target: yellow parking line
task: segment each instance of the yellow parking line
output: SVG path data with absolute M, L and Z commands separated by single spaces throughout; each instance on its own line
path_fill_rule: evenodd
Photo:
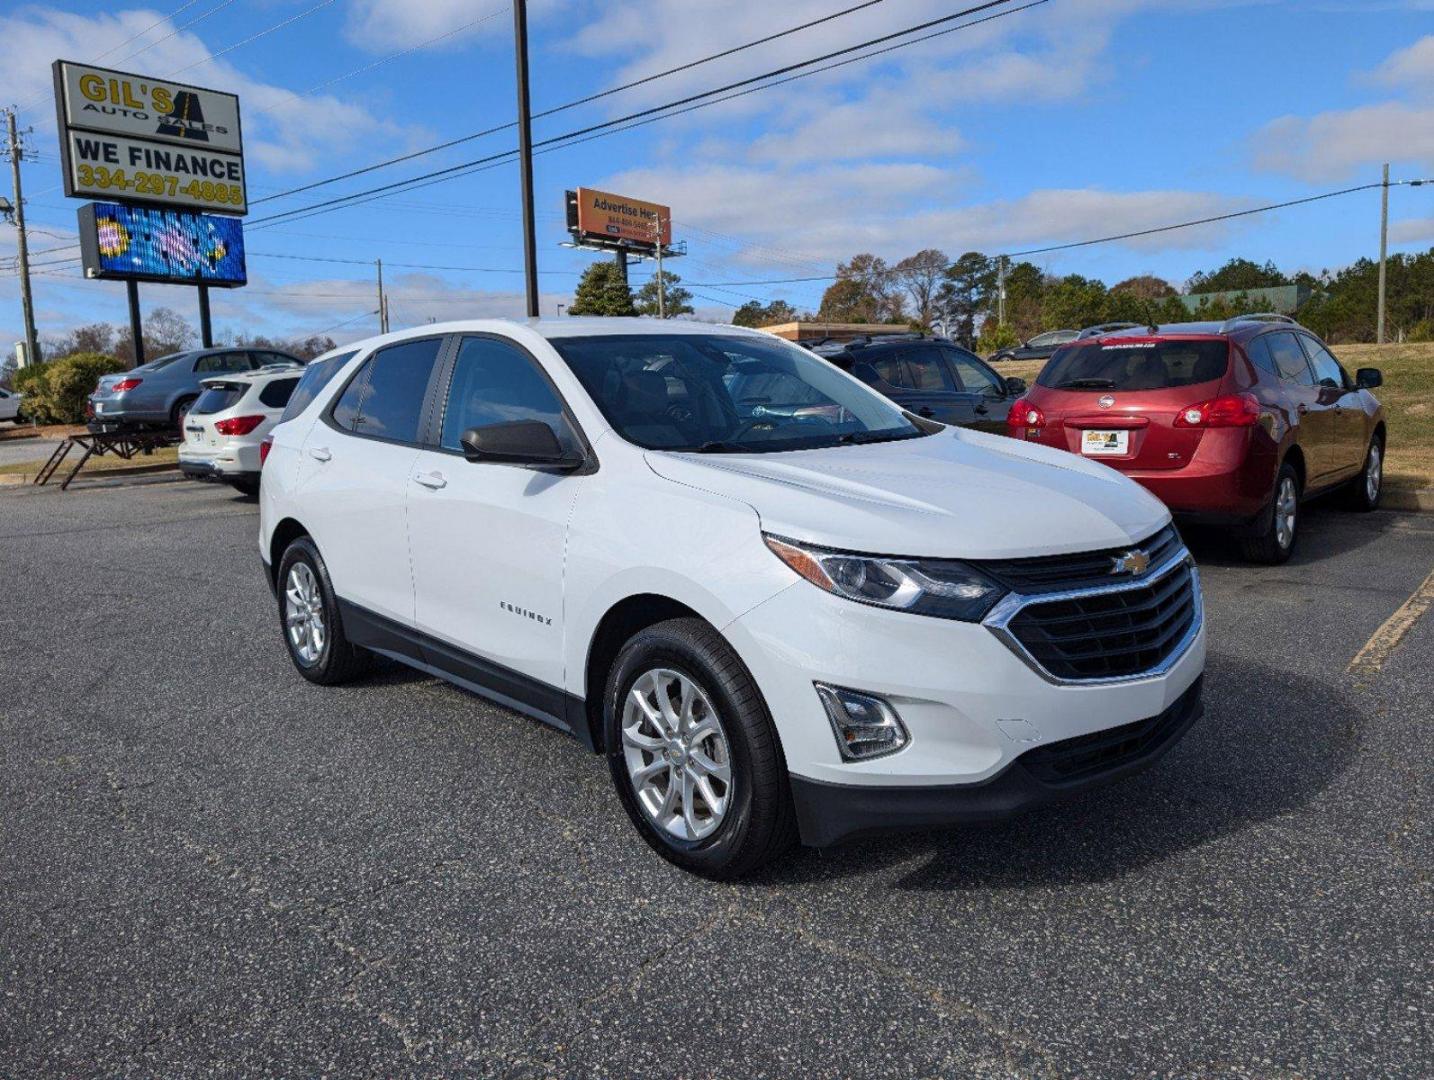
M 1348 666 L 1347 671 L 1352 674 L 1372 674 L 1381 670 L 1386 660 L 1434 603 L 1434 571 L 1425 580 L 1395 613 L 1380 626 Z

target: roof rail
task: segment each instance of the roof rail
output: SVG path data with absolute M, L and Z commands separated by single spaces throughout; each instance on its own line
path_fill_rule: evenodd
M 1283 323 L 1293 325 L 1298 325 L 1295 319 L 1287 315 L 1276 313 L 1252 313 L 1235 316 L 1227 320 L 1222 324 L 1220 333 L 1228 332 L 1241 322 L 1251 321 L 1256 322 L 1262 322 Z

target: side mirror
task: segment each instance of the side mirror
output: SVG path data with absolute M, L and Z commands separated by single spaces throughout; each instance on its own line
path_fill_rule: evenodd
M 1013 396 L 1017 396 L 1026 392 L 1028 388 L 1027 380 L 1017 377 L 1007 377 L 1005 380 L 1005 388 L 1008 395 Z
M 465 456 L 470 462 L 520 465 L 530 467 L 569 471 L 579 468 L 583 463 L 582 456 L 565 452 L 553 430 L 541 421 L 528 420 L 499 423 L 468 429 L 461 438 Z
M 1359 368 L 1356 375 L 1356 387 L 1360 389 L 1373 389 L 1382 385 L 1382 373 L 1380 369 L 1374 368 Z

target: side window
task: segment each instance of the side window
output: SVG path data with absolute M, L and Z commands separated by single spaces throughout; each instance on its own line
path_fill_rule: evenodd
M 193 370 L 198 373 L 227 373 L 251 370 L 247 354 L 240 352 L 227 352 L 225 353 L 212 353 L 199 357 L 195 362 Z
M 303 412 L 319 393 L 347 362 L 356 354 L 352 351 L 314 362 L 308 365 L 293 392 L 282 416 L 280 422 L 289 420 Z
M 255 360 L 259 366 L 295 364 L 297 359 L 285 354 L 274 352 L 260 352 L 255 354 Z
M 1301 335 L 1301 340 L 1313 366 L 1316 380 L 1319 385 L 1330 388 L 1343 389 L 1349 384 L 1342 367 L 1331 353 L 1314 339 Z
M 946 354 L 961 389 L 993 398 L 1003 398 L 1006 393 L 1005 387 L 998 377 L 983 364 L 968 356 L 953 349 L 947 349 Z
M 1253 339 L 1246 344 L 1245 351 L 1251 362 L 1268 373 L 1276 375 L 1280 374 L 1274 359 L 1269 350 L 1267 338 L 1259 337 Z
M 1030 339 L 1028 344 L 1034 347 L 1043 347 L 1061 344 L 1061 334 L 1054 332 L 1048 332 L 1036 336 Z
M 423 406 L 429 381 L 442 345 L 442 339 L 435 337 L 406 342 L 378 350 L 367 362 L 367 389 L 361 401 L 355 431 L 361 434 L 410 443 L 418 441 Z
M 497 339 L 464 337 L 455 362 L 442 422 L 441 447 L 452 450 L 462 450 L 461 437 L 467 429 L 512 421 L 536 420 L 547 424 L 565 445 L 572 441 L 559 398 L 545 377 L 526 354 L 514 346 Z
M 272 380 L 263 387 L 259 394 L 259 402 L 270 408 L 284 408 L 289 402 L 298 383 L 298 378 Z
M 1267 342 L 1269 350 L 1281 378 L 1288 382 L 1309 386 L 1314 385 L 1314 380 L 1304 354 L 1294 334 L 1288 333 L 1279 333 L 1269 335 L 1262 339 Z
M 333 407 L 332 416 L 335 423 L 342 428 L 351 431 L 358 431 L 362 403 L 368 391 L 373 361 L 371 357 L 363 363 L 358 372 L 348 384 Z
M 910 388 L 922 391 L 945 391 L 953 389 L 948 375 L 943 364 L 941 352 L 938 348 L 928 346 L 905 351 L 906 366 L 910 374 Z
M 892 386 L 901 387 L 909 387 L 912 379 L 907 375 L 899 353 L 887 353 L 871 361 L 870 365 L 882 381 Z

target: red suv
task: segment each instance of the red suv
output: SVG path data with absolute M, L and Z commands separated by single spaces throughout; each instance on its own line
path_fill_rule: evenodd
M 1369 391 L 1383 382 L 1379 369 L 1361 368 L 1353 380 L 1320 340 L 1286 316 L 1258 315 L 1216 323 L 1191 323 L 1133 329 L 1069 344 L 1052 355 L 1029 392 L 1009 409 L 1007 434 L 1098 459 L 1143 484 L 1186 521 L 1235 527 L 1249 559 L 1278 564 L 1290 558 L 1297 536 L 1301 500 L 1343 485 L 1353 508 L 1372 511 L 1379 503 L 1386 432 L 1383 408 Z

